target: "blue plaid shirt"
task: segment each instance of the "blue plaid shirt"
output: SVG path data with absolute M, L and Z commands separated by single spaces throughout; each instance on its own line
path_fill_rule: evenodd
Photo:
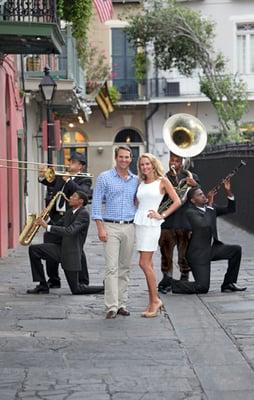
M 119 176 L 115 168 L 113 168 L 100 174 L 97 179 L 95 188 L 93 193 L 92 214 L 92 219 L 97 220 L 104 220 L 104 219 L 121 221 L 120 220 L 128 221 L 133 220 L 136 211 L 136 207 L 134 202 L 138 184 L 138 177 L 129 171 L 128 179 L 125 179 Z

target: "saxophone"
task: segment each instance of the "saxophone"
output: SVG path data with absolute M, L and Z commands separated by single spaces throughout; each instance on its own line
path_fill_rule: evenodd
M 19 237 L 19 242 L 20 244 L 25 246 L 30 244 L 38 231 L 41 225 L 37 225 L 35 222 L 37 218 L 42 218 L 43 220 L 47 220 L 50 212 L 58 198 L 62 195 L 68 203 L 69 200 L 64 193 L 65 192 L 60 191 L 56 193 L 56 194 L 51 200 L 48 205 L 38 216 L 35 214 L 28 214 L 26 225 L 24 227 Z
M 181 180 L 177 182 L 177 187 L 176 185 L 175 190 L 178 195 L 183 205 L 186 202 L 187 198 L 187 194 L 188 192 L 191 188 L 191 186 L 188 186 L 186 182 L 188 177 L 193 178 L 192 174 L 189 170 L 185 169 L 182 171 L 186 174 L 186 178 L 182 178 Z M 158 209 L 158 212 L 161 213 L 167 209 L 172 203 L 172 200 L 168 197 L 165 201 L 161 203 Z M 174 176 L 177 178 L 177 174 L 174 166 L 171 166 L 170 168 Z

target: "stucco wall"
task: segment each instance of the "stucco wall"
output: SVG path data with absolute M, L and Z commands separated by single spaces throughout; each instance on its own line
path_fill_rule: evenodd
M 0 98 L 0 150 L 0 159 L 18 159 L 18 142 L 17 137 L 18 129 L 22 128 L 22 105 L 16 82 L 15 67 L 15 59 L 9 56 L 3 61 L 3 68 L 0 68 Z M 0 168 L 0 179 L 1 183 L 0 200 L 0 257 L 6 256 L 8 248 L 15 247 L 18 241 L 19 229 L 19 189 L 18 170 L 10 168 Z

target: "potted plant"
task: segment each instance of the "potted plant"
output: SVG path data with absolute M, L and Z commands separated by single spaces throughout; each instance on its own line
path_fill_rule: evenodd
M 113 85 L 108 88 L 110 98 L 112 102 L 112 104 L 116 104 L 121 98 L 121 94 L 118 89 L 115 85 Z

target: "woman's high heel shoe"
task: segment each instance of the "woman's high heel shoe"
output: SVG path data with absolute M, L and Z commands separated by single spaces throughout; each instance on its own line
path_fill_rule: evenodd
M 160 301 L 157 308 L 155 309 L 157 310 L 151 311 L 146 311 L 141 314 L 142 317 L 149 318 L 157 317 L 158 315 L 159 310 L 160 312 L 160 313 L 165 310 L 165 308 L 162 302 Z

